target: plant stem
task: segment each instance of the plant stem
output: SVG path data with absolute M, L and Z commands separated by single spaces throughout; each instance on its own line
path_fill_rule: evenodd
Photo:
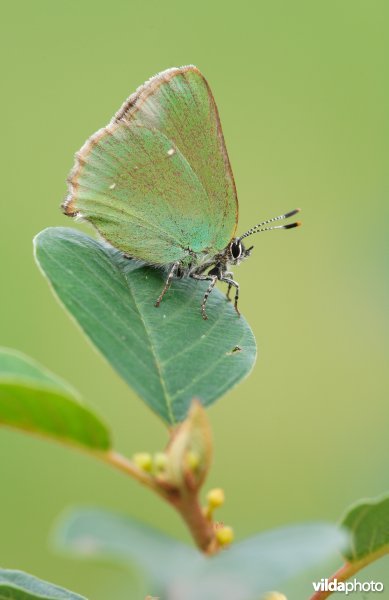
M 329 583 L 336 579 L 339 583 L 345 581 L 368 565 L 377 560 L 388 552 L 387 546 L 381 549 L 369 555 L 358 561 L 345 563 L 338 571 L 328 579 Z M 310 600 L 323 600 L 329 597 L 334 592 L 329 590 L 325 591 L 320 590 L 316 592 L 311 596 Z
M 97 455 L 106 463 L 130 476 L 142 484 L 151 489 L 164 499 L 177 510 L 188 527 L 195 542 L 199 549 L 203 552 L 210 555 L 215 553 L 220 549 L 216 539 L 212 522 L 204 515 L 198 499 L 197 491 L 185 493 L 176 489 L 165 486 L 149 474 L 141 469 L 126 457 L 115 451 L 111 450 L 103 454 Z
M 117 469 L 123 472 L 147 487 L 162 495 L 164 495 L 159 485 L 155 481 L 153 477 L 148 473 L 140 468 L 133 462 L 124 456 L 113 450 L 111 450 L 103 454 L 99 454 L 102 460 Z
M 339 570 L 335 572 L 335 574 L 330 577 L 328 581 L 331 582 L 336 578 L 338 582 L 342 582 L 346 580 L 356 573 L 360 569 L 355 569 L 356 563 L 345 563 Z M 328 590 L 324 591 L 321 590 L 316 592 L 311 596 L 310 600 L 323 600 L 331 595 L 333 592 Z
M 189 529 L 196 544 L 200 550 L 206 554 L 211 555 L 217 553 L 220 548 L 215 536 L 214 527 L 212 521 L 205 516 L 198 500 L 197 494 L 190 494 L 186 495 L 182 495 L 177 498 L 171 500 L 170 503 L 174 506 L 181 516 Z

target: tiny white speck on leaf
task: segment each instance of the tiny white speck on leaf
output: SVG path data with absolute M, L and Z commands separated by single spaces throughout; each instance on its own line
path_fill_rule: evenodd
M 100 543 L 97 539 L 92 536 L 84 535 L 77 539 L 73 544 L 74 548 L 81 554 L 86 555 L 93 555 L 100 547 Z
M 116 186 L 116 183 L 114 183 L 110 185 L 109 188 L 109 189 L 113 190 Z
M 167 155 L 170 156 L 174 155 L 175 154 L 175 150 L 174 148 L 170 148 L 167 152 Z

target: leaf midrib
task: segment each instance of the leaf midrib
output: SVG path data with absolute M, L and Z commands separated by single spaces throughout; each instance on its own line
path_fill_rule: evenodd
M 153 358 L 161 387 L 165 402 L 168 416 L 171 424 L 173 425 L 177 422 L 172 409 L 172 399 L 165 384 L 160 363 L 153 345 L 154 339 L 141 311 L 134 291 L 129 280 L 116 262 L 112 261 L 117 271 L 120 275 L 133 299 L 135 308 L 138 313 L 145 332 L 151 354 Z

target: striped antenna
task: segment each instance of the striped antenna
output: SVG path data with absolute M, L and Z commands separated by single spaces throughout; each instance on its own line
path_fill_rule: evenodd
M 270 227 L 263 227 L 263 226 L 276 221 L 286 219 L 291 217 L 298 213 L 301 209 L 298 208 L 285 214 L 269 219 L 258 224 L 249 230 L 238 238 L 239 241 L 255 233 L 259 233 L 264 231 L 268 231 L 276 229 L 289 229 L 300 226 L 302 222 L 298 221 L 290 224 L 274 226 Z

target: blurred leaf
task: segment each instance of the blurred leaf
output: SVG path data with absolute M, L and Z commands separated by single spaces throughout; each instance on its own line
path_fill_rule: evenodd
M 69 386 L 31 359 L 22 354 L 10 349 L 0 348 L 0 425 L 4 425 L 52 438 L 70 444 L 78 444 L 94 450 L 107 450 L 110 446 L 109 434 L 105 426 L 91 411 L 82 405 L 76 393 Z
M 349 562 L 354 562 L 362 560 L 376 553 L 377 557 L 389 552 L 389 496 L 374 499 L 365 500 L 353 506 L 343 519 L 342 526 L 351 531 L 351 542 L 349 550 L 343 554 Z
M 136 565 L 153 586 L 152 593 L 161 593 L 166 589 L 173 571 L 179 572 L 189 565 L 203 559 L 200 553 L 194 549 L 154 529 L 128 517 L 102 510 L 85 508 L 72 510 L 61 519 L 55 533 L 55 543 L 60 549 L 84 558 L 104 558 L 123 565 Z
M 177 594 L 174 598 L 185 598 L 185 600 L 213 600 L 218 597 L 227 600 L 251 600 L 272 589 L 279 589 L 282 584 L 332 556 L 344 545 L 345 537 L 334 525 L 323 523 L 308 523 L 290 526 L 261 533 L 240 542 L 234 543 L 225 551 L 207 560 L 202 569 L 191 576 L 182 577 L 175 587 Z
M 165 600 L 199 600 L 214 600 L 219 597 L 225 600 L 249 600 L 271 589 L 279 588 L 280 584 L 332 556 L 344 543 L 344 536 L 336 527 L 326 524 L 304 524 L 263 533 L 236 544 L 214 557 L 207 558 L 195 550 L 131 519 L 100 510 L 73 510 L 62 522 L 57 533 L 60 547 L 82 556 L 92 558 L 108 557 L 122 564 L 138 564 L 156 585 L 156 593 L 162 594 Z
M 35 248 L 37 261 L 61 301 L 78 322 L 86 334 L 129 385 L 133 387 L 149 406 L 170 425 L 185 418 L 193 397 L 199 397 L 204 405 L 209 405 L 249 373 L 256 359 L 256 347 L 253 335 L 246 321 L 236 315 L 233 307 L 217 289 L 211 294 L 208 304 L 208 322 L 201 318 L 200 307 L 207 283 L 188 279 L 174 280 L 159 309 L 154 308 L 154 304 L 164 285 L 166 274 L 154 268 L 142 267 L 136 261 L 124 259 L 120 252 L 107 245 L 69 228 L 48 228 L 35 237 Z
M 8 570 L 0 569 L 0 600 L 87 600 L 81 596 L 47 582 L 43 581 L 23 572 L 15 570 Z

